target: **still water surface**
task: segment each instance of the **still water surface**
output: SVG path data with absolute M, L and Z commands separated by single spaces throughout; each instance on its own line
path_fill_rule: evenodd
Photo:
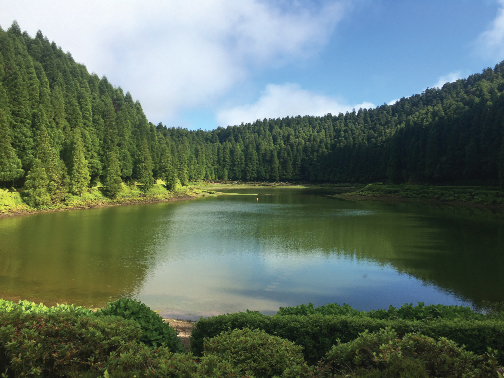
M 47 303 L 74 303 L 86 306 L 99 307 L 122 296 L 137 298 L 166 316 L 194 319 L 198 317 L 251 309 L 272 315 L 279 307 L 311 302 L 317 305 L 329 303 L 347 303 L 361 311 L 417 302 L 470 305 L 481 305 L 482 301 L 504 301 L 504 221 L 501 216 L 478 210 L 444 208 L 415 204 L 395 204 L 365 201 L 356 202 L 326 197 L 312 190 L 288 189 L 235 190 L 245 195 L 222 196 L 182 202 L 104 208 L 82 211 L 70 211 L 0 219 L 0 297 L 7 299 L 26 299 Z

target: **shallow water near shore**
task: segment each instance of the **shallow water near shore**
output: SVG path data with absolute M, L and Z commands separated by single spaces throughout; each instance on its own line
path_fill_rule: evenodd
M 7 299 L 28 299 L 47 304 L 72 303 L 92 307 L 100 307 L 122 296 L 137 298 L 164 316 L 189 319 L 250 309 L 272 314 L 282 307 L 311 302 L 317 305 L 329 303 L 347 303 L 360 311 L 420 302 L 479 306 L 485 301 L 504 301 L 504 222 L 501 216 L 480 210 L 448 208 L 410 203 L 357 202 L 331 198 L 316 190 L 281 188 L 229 190 L 247 195 L 210 197 L 184 202 L 148 204 L 43 214 L 0 219 L 0 297 Z

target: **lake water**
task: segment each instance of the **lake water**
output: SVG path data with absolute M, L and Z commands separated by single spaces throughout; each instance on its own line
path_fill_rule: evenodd
M 479 305 L 484 301 L 504 301 L 504 219 L 482 210 L 443 208 L 428 205 L 366 201 L 351 201 L 329 198 L 316 190 L 280 189 L 235 190 L 245 195 L 220 196 L 180 202 L 139 205 L 50 213 L 0 219 L 0 297 L 7 299 L 28 299 L 47 304 L 68 303 L 98 307 L 123 296 L 137 298 L 163 315 L 189 319 L 250 309 L 272 314 L 282 307 L 311 302 L 316 305 L 331 303 L 346 303 L 362 311 L 407 303 Z

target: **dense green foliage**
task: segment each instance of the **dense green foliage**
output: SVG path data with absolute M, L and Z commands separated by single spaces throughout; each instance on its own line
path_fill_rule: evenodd
M 277 313 L 279 315 L 307 315 L 311 314 L 334 315 L 341 315 L 357 317 L 366 317 L 385 320 L 390 319 L 421 320 L 427 320 L 440 318 L 445 319 L 483 320 L 487 318 L 485 315 L 475 312 L 471 308 L 462 306 L 434 305 L 425 306 L 424 302 L 420 302 L 415 306 L 408 304 L 404 304 L 398 309 L 390 305 L 388 310 L 381 309 L 377 310 L 363 311 L 359 311 L 346 304 L 340 305 L 336 303 L 315 307 L 310 303 L 307 305 L 299 305 L 292 307 L 281 307 Z
M 341 373 L 355 370 L 359 368 L 384 370 L 390 367 L 391 362 L 400 359 L 413 359 L 419 361 L 427 376 L 436 377 L 496 377 L 497 361 L 490 355 L 483 355 L 479 356 L 460 347 L 454 342 L 442 337 L 437 341 L 432 338 L 416 333 L 409 333 L 400 338 L 393 329 L 387 328 L 374 333 L 363 332 L 354 340 L 347 343 L 334 345 L 321 361 L 321 365 L 329 365 L 332 371 Z
M 101 181 L 107 194 L 113 197 L 118 193 L 119 181 L 137 182 L 147 191 L 158 178 L 164 180 L 170 188 L 188 184 L 188 180 L 215 180 L 342 182 L 365 182 L 382 181 L 393 182 L 504 185 L 504 136 L 503 129 L 504 89 L 504 63 L 452 83 L 400 100 L 395 104 L 322 117 L 302 116 L 259 120 L 253 123 L 231 126 L 210 131 L 191 131 L 149 123 L 138 101 L 134 101 L 130 93 L 111 85 L 106 78 L 89 73 L 84 65 L 76 63 L 69 53 L 65 53 L 39 31 L 33 39 L 15 23 L 6 31 L 0 30 L 0 186 L 26 188 L 28 174 L 32 172 L 30 201 L 34 206 L 47 203 L 47 193 L 33 189 L 33 180 L 38 186 L 44 179 L 38 159 L 42 162 L 48 182 L 47 191 L 53 204 L 63 200 L 66 193 L 82 194 L 89 186 Z
M 189 353 L 174 353 L 166 346 L 150 346 L 140 341 L 145 333 L 137 321 L 95 313 L 78 306 L 61 305 L 50 307 L 26 301 L 15 302 L 0 300 L 0 373 L 7 377 L 30 376 L 52 377 L 57 376 L 98 378 L 102 377 L 273 377 L 411 377 L 498 377 L 497 358 L 503 350 L 503 326 L 496 321 L 486 321 L 448 320 L 439 319 L 430 321 L 378 320 L 360 316 L 308 315 L 288 315 L 268 317 L 255 312 L 233 314 L 200 320 L 196 325 L 193 341 L 204 355 L 197 357 Z M 303 347 L 314 357 L 304 362 Z M 463 334 L 461 341 L 453 342 L 459 332 Z M 479 352 L 474 350 L 475 344 L 481 343 Z M 478 340 L 471 344 L 471 338 Z
M 0 374 L 6 374 L 6 377 L 32 376 L 51 377 L 57 376 L 76 377 L 139 377 L 143 376 L 154 377 L 244 377 L 231 363 L 212 356 L 196 359 L 191 355 L 173 353 L 165 346 L 150 347 L 140 341 L 144 333 L 139 324 L 135 321 L 115 316 L 97 316 L 85 308 L 71 305 L 61 305 L 50 307 L 27 301 L 16 302 L 0 300 Z
M 27 375 L 56 376 L 71 372 L 94 370 L 102 370 L 111 352 L 115 350 L 120 350 L 126 342 L 135 342 L 140 337 L 141 331 L 139 326 L 133 321 L 117 320 L 120 318 L 108 317 L 99 318 L 91 315 L 85 316 L 73 311 L 53 311 L 46 313 L 24 313 L 20 308 L 7 312 L 0 311 L 0 350 L 3 354 L 0 358 L 3 364 L 0 368 L 2 373 L 6 370 L 17 376 Z
M 260 329 L 252 330 L 246 328 L 227 332 L 223 332 L 219 335 L 210 339 L 204 341 L 204 356 L 214 355 L 225 361 L 230 361 L 235 367 L 256 377 L 268 377 L 279 376 L 288 368 L 293 368 L 304 364 L 304 359 L 301 347 L 287 340 L 274 336 L 268 334 Z
M 16 303 L 12 301 L 8 301 L 0 298 L 0 312 L 10 312 L 15 310 L 19 310 L 26 314 L 46 314 L 55 313 L 59 314 L 65 312 L 70 312 L 74 313 L 78 315 L 82 315 L 87 316 L 93 314 L 89 309 L 79 306 L 74 305 L 58 304 L 58 305 L 49 307 L 42 304 L 37 304 L 33 302 L 25 300 L 22 300 Z
M 358 316 L 330 315 L 313 314 L 309 315 L 280 315 L 268 316 L 255 312 L 247 312 L 216 316 L 208 319 L 200 319 L 196 324 L 191 336 L 191 350 L 197 355 L 201 355 L 203 351 L 203 339 L 216 336 L 222 332 L 231 329 L 239 329 L 246 328 L 263 330 L 270 334 L 284 338 L 302 346 L 305 358 L 308 363 L 314 363 L 322 358 L 332 346 L 339 342 L 348 342 L 357 338 L 359 334 L 367 330 L 374 332 L 391 326 L 401 337 L 410 332 L 418 332 L 433 338 L 445 337 L 456 342 L 460 345 L 465 345 L 468 350 L 480 355 L 486 352 L 488 347 L 501 352 L 498 356 L 500 362 L 504 363 L 504 321 L 491 317 L 485 320 L 448 319 L 416 320 L 392 319 L 384 320 Z
M 140 341 L 149 346 L 155 347 L 160 346 L 168 347 L 173 352 L 184 352 L 185 348 L 177 336 L 177 332 L 165 322 L 159 315 L 144 304 L 136 300 L 123 298 L 108 304 L 106 308 L 99 310 L 96 314 L 97 316 L 108 315 L 120 316 L 125 319 L 133 320 L 139 324 L 142 330 L 142 334 Z

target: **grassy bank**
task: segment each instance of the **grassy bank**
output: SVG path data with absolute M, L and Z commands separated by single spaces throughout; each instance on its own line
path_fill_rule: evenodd
M 443 186 L 413 185 L 405 184 L 397 185 L 376 183 L 372 183 L 365 186 L 358 190 L 337 195 L 342 198 L 363 199 L 370 199 L 390 201 L 397 200 L 415 200 L 427 202 L 433 202 L 444 203 L 463 206 L 471 206 L 492 208 L 498 210 L 504 210 L 504 191 L 497 187 L 477 186 Z
M 159 181 L 155 185 L 146 192 L 142 191 L 141 186 L 133 184 L 127 185 L 123 183 L 121 191 L 113 198 L 105 196 L 100 186 L 93 187 L 81 196 L 76 196 L 68 194 L 62 202 L 40 207 L 31 207 L 23 201 L 23 192 L 5 189 L 0 189 L 0 216 L 4 216 L 28 214 L 43 212 L 71 210 L 120 205 L 169 201 L 193 198 L 210 194 L 204 190 L 200 190 L 190 187 L 182 187 L 175 191 L 170 191 L 165 187 L 163 182 Z

